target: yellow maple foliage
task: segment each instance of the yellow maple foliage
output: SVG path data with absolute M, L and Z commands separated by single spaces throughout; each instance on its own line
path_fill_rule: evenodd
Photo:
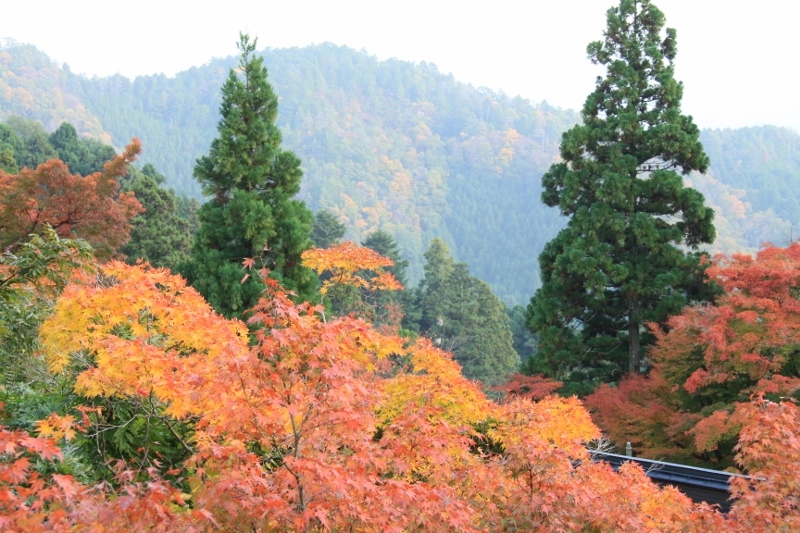
M 53 314 L 41 327 L 40 338 L 44 356 L 52 372 L 63 372 L 72 366 L 86 368 L 76 378 L 75 391 L 86 396 L 147 396 L 151 394 L 168 405 L 165 413 L 177 418 L 204 411 L 209 398 L 201 394 L 187 396 L 188 383 L 194 383 L 193 388 L 211 378 L 221 361 L 247 351 L 248 333 L 246 325 L 238 321 L 225 319 L 216 314 L 197 292 L 186 285 L 183 279 L 164 270 L 142 265 L 132 266 L 119 262 L 111 262 L 101 268 L 100 273 L 85 282 L 68 286 L 57 303 Z
M 393 261 L 368 248 L 359 246 L 352 242 L 348 241 L 328 248 L 313 248 L 305 251 L 302 255 L 303 264 L 319 274 L 330 273 L 330 277 L 324 281 L 319 293 L 326 294 L 334 285 L 350 285 L 369 290 L 399 290 L 403 287 L 391 274 L 383 269 L 394 265 Z M 366 276 L 364 272 L 374 272 L 375 275 Z
M 461 425 L 476 424 L 489 418 L 495 414 L 496 405 L 487 398 L 477 383 L 470 381 L 464 377 L 458 364 L 451 355 L 435 347 L 431 341 L 421 338 L 406 350 L 399 351 L 408 361 L 396 375 L 386 380 L 383 386 L 387 399 L 377 407 L 378 416 L 385 424 L 407 409 L 431 406 L 441 410 L 443 418 L 452 424 Z
M 56 441 L 62 439 L 69 441 L 75 437 L 75 419 L 72 415 L 61 416 L 56 413 L 53 413 L 45 419 L 36 422 L 35 426 L 39 436 L 52 438 Z

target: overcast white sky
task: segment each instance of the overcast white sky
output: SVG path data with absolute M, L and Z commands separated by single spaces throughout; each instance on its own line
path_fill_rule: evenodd
M 141 0 L 40 0 L 3 5 L 0 15 L 0 36 L 35 45 L 57 61 L 67 63 L 73 71 L 101 77 L 119 72 L 129 77 L 160 72 L 170 75 L 213 58 L 234 54 L 240 29 L 259 38 L 259 48 L 300 46 L 327 41 L 365 50 L 381 59 L 394 57 L 405 60 L 431 62 L 467 83 L 579 110 L 599 71 L 586 60 L 586 44 L 600 38 L 605 25 L 605 11 L 617 0 L 494 0 L 490 1 L 418 0 L 389 1 L 373 0 L 229 0 L 214 3 Z M 800 4 L 797 0 L 760 0 L 756 3 L 731 0 L 655 0 L 666 16 L 668 26 L 678 29 L 677 77 L 685 83 L 684 108 L 701 128 L 775 124 L 800 130 L 798 47 Z

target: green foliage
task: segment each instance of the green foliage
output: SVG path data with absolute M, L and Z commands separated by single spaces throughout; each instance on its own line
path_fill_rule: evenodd
M 64 122 L 49 137 L 50 145 L 55 149 L 58 158 L 66 164 L 72 173 L 77 173 L 83 175 L 87 174 L 81 171 L 83 166 L 82 163 L 88 159 L 89 152 L 81 143 L 76 130 L 71 124 Z
M 334 213 L 326 209 L 322 209 L 315 214 L 312 230 L 310 237 L 316 248 L 327 248 L 335 244 L 340 243 L 346 232 L 346 226 L 342 224 Z
M 451 244 L 456 256 L 470 264 L 474 274 L 488 282 L 503 300 L 513 304 L 527 301 L 540 280 L 535 260 L 527 250 L 538 249 L 563 226 L 547 209 L 531 207 L 541 192 L 539 178 L 556 154 L 560 134 L 579 119 L 575 112 L 474 88 L 440 72 L 432 63 L 415 64 L 396 60 L 383 61 L 352 49 L 327 44 L 302 48 L 260 51 L 269 70 L 271 83 L 282 99 L 277 123 L 283 135 L 283 145 L 303 159 L 303 186 L 299 195 L 315 212 L 325 208 L 333 212 L 359 242 L 379 228 L 391 233 L 409 261 L 408 282 L 414 286 L 421 278 L 426 244 L 437 235 Z M 141 76 L 132 81 L 120 76 L 90 79 L 72 76 L 83 102 L 118 140 L 137 136 L 146 148 L 143 157 L 166 174 L 177 191 L 198 196 L 200 188 L 192 176 L 192 162 L 206 151 L 214 137 L 221 97 L 219 89 L 236 59 L 218 59 L 168 78 L 162 75 Z M 507 235 L 516 236 L 512 246 Z
M 292 152 L 281 149 L 281 134 L 276 125 L 278 99 L 267 80 L 267 71 L 261 58 L 253 55 L 256 44 L 246 35 L 241 35 L 239 46 L 241 53 L 239 67 L 242 79 L 233 68 L 222 88 L 221 119 L 218 126 L 219 137 L 213 140 L 208 155 L 197 160 L 195 175 L 203 187 L 204 193 L 213 197 L 199 211 L 200 228 L 197 234 L 191 261 L 182 269 L 190 282 L 219 311 L 227 316 L 237 315 L 254 306 L 265 285 L 258 277 L 247 277 L 241 262 L 247 258 L 260 257 L 275 279 L 301 299 L 313 298 L 316 276 L 302 265 L 299 255 L 310 246 L 312 215 L 303 202 L 292 198 L 299 192 L 302 173 L 299 160 Z
M 17 158 L 20 167 L 27 167 L 33 169 L 47 161 L 58 158 L 58 154 L 49 142 L 49 138 L 47 134 L 43 132 L 36 132 L 25 140 L 23 152 Z
M 144 208 L 144 212 L 133 219 L 130 240 L 118 250 L 127 257 L 128 262 L 133 263 L 138 260 L 144 260 L 154 266 L 168 268 L 173 270 L 190 259 L 194 233 L 197 229 L 196 212 L 199 207 L 196 201 L 180 200 L 172 190 L 162 188 L 167 179 L 148 163 L 140 171 L 132 167 L 129 177 L 124 180 L 122 187 L 123 192 L 133 192 Z M 195 219 L 194 226 L 189 220 Z
M 93 453 L 89 456 L 93 460 L 92 471 L 104 477 L 112 477 L 113 471 L 108 467 L 116 460 L 122 459 L 142 468 L 157 467 L 162 473 L 181 466 L 190 454 L 190 449 L 186 445 L 192 434 L 192 424 L 171 419 L 157 412 L 155 399 L 105 398 L 99 397 L 94 399 L 79 398 L 80 402 L 94 409 L 100 408 L 91 417 L 96 430 L 79 444 L 84 453 L 91 449 Z
M 401 291 L 376 291 L 372 294 L 365 295 L 365 299 L 379 310 L 375 317 L 374 323 L 378 325 L 398 322 L 396 318 L 402 314 L 401 324 L 407 328 L 407 322 L 413 322 L 416 317 L 414 291 L 407 287 L 408 281 L 406 271 L 410 262 L 403 258 L 400 247 L 391 234 L 384 230 L 379 229 L 366 236 L 362 243 L 364 247 L 368 248 L 393 261 L 394 265 L 386 268 L 403 287 Z
M 34 356 L 37 345 L 38 327 L 51 310 L 55 296 L 64 288 L 73 269 L 86 267 L 92 256 L 92 248 L 85 241 L 61 239 L 48 225 L 37 235 L 31 235 L 29 240 L 18 245 L 13 251 L 7 249 L 0 258 L 0 370 L 3 382 L 24 381 L 29 371 L 34 371 L 41 366 Z
M 85 241 L 62 239 L 49 227 L 0 257 L 0 405 L 0 421 L 11 428 L 33 431 L 35 422 L 45 418 L 54 412 L 69 412 L 77 403 L 77 397 L 72 391 L 72 384 L 56 376 L 50 376 L 39 353 L 38 331 L 43 321 L 51 314 L 55 300 L 67 283 L 74 269 L 89 269 L 92 256 L 92 247 Z M 65 460 L 58 465 L 57 473 L 70 474 L 87 481 L 95 479 L 89 464 L 91 454 L 77 454 L 70 448 L 65 451 Z
M 65 121 L 50 135 L 40 122 L 12 115 L 5 124 L 0 124 L 0 169 L 10 173 L 17 173 L 21 167 L 35 168 L 46 161 L 57 158 L 64 162 L 72 173 L 85 176 L 103 170 L 104 164 L 114 158 L 116 152 L 113 147 L 93 138 L 80 138 L 74 126 Z
M 412 286 L 421 279 L 425 248 L 432 237 L 443 237 L 455 253 L 509 305 L 525 304 L 541 282 L 536 257 L 564 225 L 563 219 L 534 200 L 542 194 L 540 177 L 557 156 L 561 133 L 579 121 L 578 113 L 474 88 L 443 74 L 432 64 L 379 59 L 351 49 L 327 44 L 303 48 L 269 49 L 260 52 L 270 69 L 270 81 L 282 99 L 277 125 L 283 133 L 283 144 L 304 160 L 303 188 L 299 195 L 315 211 L 325 207 L 335 213 L 358 241 L 379 227 L 393 234 L 409 261 L 408 274 Z M 170 178 L 170 188 L 200 198 L 200 187 L 192 175 L 194 161 L 209 149 L 219 118 L 220 90 L 237 58 L 216 59 L 171 77 L 159 74 L 130 80 L 120 75 L 91 79 L 53 68 L 53 62 L 30 46 L 8 45 L 0 54 L 10 76 L 1 80 L 22 96 L 22 87 L 34 97 L 30 106 L 0 105 L 0 116 L 11 112 L 42 122 L 50 132 L 65 120 L 74 125 L 82 139 L 88 135 L 107 143 L 103 128 L 109 131 L 118 145 L 135 136 L 144 142 L 143 162 L 149 161 Z M 700 136 L 712 160 L 711 174 L 688 178 L 716 211 L 717 241 L 711 251 L 733 252 L 743 246 L 754 253 L 763 241 L 786 243 L 787 236 L 798 233 L 796 209 L 799 135 L 779 128 L 761 127 L 705 132 Z
M 509 325 L 511 329 L 514 349 L 519 354 L 523 367 L 532 358 L 536 355 L 537 347 L 537 336 L 531 332 L 527 327 L 526 310 L 522 305 L 517 305 L 512 308 L 507 308 L 506 312 L 509 318 Z
M 102 171 L 106 162 L 110 161 L 116 154 L 113 147 L 96 139 L 90 138 L 85 138 L 80 140 L 87 154 L 85 158 L 77 165 L 77 172 L 82 175 L 86 175 Z
M 19 137 L 8 125 L 0 123 L 0 170 L 13 174 L 19 172 L 19 166 L 16 160 L 16 156 L 21 153 L 23 146 L 22 140 Z
M 403 258 L 400 247 L 391 234 L 384 230 L 379 229 L 369 234 L 362 240 L 362 245 L 377 252 L 381 255 L 390 259 L 394 262 L 393 266 L 387 268 L 386 270 L 391 273 L 400 284 L 405 286 L 407 282 L 406 270 L 410 262 Z
M 434 239 L 426 253 L 425 275 L 418 290 L 420 313 L 419 331 L 430 339 L 439 347 L 452 353 L 461 366 L 466 377 L 483 381 L 488 386 L 500 383 L 517 370 L 520 362 L 519 355 L 514 351 L 508 317 L 503 304 L 492 292 L 487 284 L 471 276 L 465 263 L 455 263 L 445 243 L 440 239 Z
M 50 135 L 49 140 L 61 160 L 67 164 L 71 172 L 85 176 L 93 173 L 102 171 L 105 163 L 111 160 L 116 154 L 113 147 L 91 138 L 79 139 L 77 132 L 71 124 L 65 122 L 55 131 Z
M 0 171 L 2 171 L 13 174 L 18 172 L 19 168 L 14 157 L 14 153 L 13 150 L 7 147 L 0 147 Z
M 595 91 L 588 96 L 582 112 L 583 123 L 564 133 L 560 150 L 563 161 L 553 165 L 543 178 L 543 202 L 570 217 L 567 227 L 548 243 L 539 258 L 543 284 L 528 306 L 529 327 L 539 335 L 539 351 L 535 360 L 536 370 L 565 381 L 596 383 L 617 378 L 625 365 L 630 373 L 642 370 L 642 348 L 652 340 L 642 334 L 646 322 L 661 322 L 678 311 L 693 297 L 702 297 L 703 268 L 698 267 L 698 257 L 683 250 L 714 241 L 713 211 L 706 207 L 701 193 L 683 185 L 681 174 L 708 169 L 709 161 L 698 139 L 699 129 L 679 111 L 683 88 L 673 77 L 676 46 L 674 29 L 663 31 L 664 15 L 648 0 L 622 0 L 619 7 L 609 9 L 605 40 L 591 43 L 586 50 L 594 63 L 606 66 L 606 76 L 598 78 Z

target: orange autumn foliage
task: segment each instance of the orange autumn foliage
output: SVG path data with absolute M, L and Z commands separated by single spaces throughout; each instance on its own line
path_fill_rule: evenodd
M 640 375 L 627 375 L 615 386 L 604 385 L 585 398 L 586 406 L 592 413 L 592 418 L 619 449 L 624 449 L 626 443 L 630 441 L 637 455 L 659 459 L 667 457 L 680 461 L 690 460 L 686 450 L 692 439 L 684 433 L 702 418 L 699 414 L 693 414 L 681 410 L 679 401 L 675 396 L 671 385 L 656 371 L 652 371 L 648 376 Z
M 303 264 L 318 274 L 329 273 L 330 277 L 324 280 L 320 291 L 321 295 L 327 293 L 333 285 L 349 285 L 369 290 L 399 290 L 403 288 L 392 274 L 384 269 L 394 265 L 393 261 L 368 248 L 359 246 L 352 242 L 348 241 L 328 248 L 313 248 L 305 251 L 302 255 Z M 376 275 L 370 276 L 364 275 L 364 271 L 370 271 Z
M 689 306 L 679 315 L 669 319 L 666 330 L 652 326 L 657 342 L 649 353 L 653 366 L 649 377 L 624 378 L 616 387 L 604 386 L 586 399 L 598 423 L 620 447 L 629 439 L 637 452 L 653 457 L 674 457 L 731 464 L 733 459 L 731 449 L 744 422 L 735 414 L 735 402 L 746 402 L 753 394 L 767 394 L 774 398 L 793 395 L 800 391 L 800 359 L 797 348 L 800 344 L 800 300 L 796 289 L 800 284 L 800 244 L 794 243 L 786 248 L 766 247 L 754 257 L 747 255 L 717 256 L 707 271 L 710 279 L 719 285 L 724 291 L 715 304 Z
M 740 478 L 733 480 L 731 488 L 732 496 L 738 500 L 732 510 L 733 518 L 747 525 L 749 531 L 761 532 L 800 531 L 800 478 L 797 474 L 800 469 L 800 410 L 795 402 L 785 401 L 777 403 L 757 398 L 753 401 L 737 405 L 735 414 L 743 423 L 737 447 L 737 460 L 750 475 L 750 480 Z
M 394 264 L 392 260 L 381 255 L 369 248 L 359 246 L 351 242 L 346 242 L 326 248 L 312 248 L 302 253 L 303 264 L 317 273 L 322 281 L 320 292 L 333 315 L 350 315 L 376 323 L 380 322 L 386 331 L 396 331 L 402 319 L 402 309 L 397 303 L 378 296 L 384 291 L 403 290 L 402 286 L 387 268 Z
M 755 258 L 749 255 L 717 256 L 708 271 L 708 276 L 723 288 L 724 293 L 715 306 L 693 306 L 668 322 L 668 334 L 653 328 L 659 341 L 652 353 L 653 359 L 663 367 L 667 377 L 691 394 L 701 393 L 704 388 L 746 379 L 751 386 L 742 390 L 743 399 L 757 388 L 773 389 L 776 393 L 789 394 L 800 388 L 800 378 L 796 375 L 782 375 L 786 365 L 796 366 L 791 359 L 795 346 L 800 344 L 800 300 L 796 291 L 800 283 L 800 244 L 795 243 L 786 248 L 769 247 L 760 251 Z M 695 358 L 694 353 L 702 354 L 702 361 Z
M 162 480 L 151 470 L 146 482 L 134 481 L 135 472 L 119 469 L 116 479 L 116 488 L 103 484 L 90 487 L 77 482 L 72 476 L 56 474 L 45 476 L 38 473 L 34 465 L 64 459 L 53 438 L 34 437 L 22 431 L 9 431 L 0 425 L 0 530 L 11 533 L 32 533 L 42 531 L 85 532 L 114 531 L 198 531 L 201 525 L 213 525 L 203 510 L 194 511 L 187 508 L 179 490 Z
M 563 382 L 553 380 L 542 375 L 535 375 L 531 376 L 522 374 L 512 374 L 506 383 L 493 387 L 491 389 L 503 393 L 510 397 L 526 398 L 532 400 L 540 400 L 550 395 L 563 386 Z
M 186 287 L 185 280 L 162 269 L 155 269 L 145 265 L 134 267 L 113 261 L 102 267 L 100 276 L 67 287 L 56 305 L 54 315 L 41 326 L 40 335 L 44 356 L 52 372 L 59 373 L 72 366 L 86 364 L 86 353 L 91 357 L 92 364 L 75 378 L 75 391 L 87 397 L 145 397 L 153 395 L 164 404 L 164 412 L 177 419 L 204 412 L 210 399 L 207 394 L 187 396 L 186 391 L 192 389 L 202 391 L 213 375 L 214 367 L 220 360 L 247 350 L 247 328 L 239 322 L 227 320 L 217 315 L 195 290 Z
M 0 245 L 4 248 L 26 240 L 29 234 L 40 233 L 45 225 L 51 226 L 60 237 L 85 239 L 96 249 L 96 255 L 101 258 L 111 257 L 130 238 L 131 220 L 144 209 L 132 193 L 119 193 L 119 181 L 127 172 L 127 168 L 141 151 L 141 143 L 134 138 L 123 153 L 105 164 L 104 170 L 87 176 L 73 175 L 61 160 L 50 160 L 33 169 L 24 168 L 19 174 L 8 174 L 0 171 Z
M 708 507 L 696 506 L 674 490 L 655 487 L 638 467 L 628 465 L 618 474 L 605 464 L 592 461 L 584 446 L 600 434 L 578 400 L 550 396 L 538 402 L 519 397 L 501 405 L 490 401 L 475 384 L 463 378 L 453 359 L 424 340 L 413 343 L 378 332 L 366 322 L 349 317 L 323 321 L 320 306 L 293 303 L 275 282 L 265 279 L 269 291 L 250 314 L 255 342 L 247 343 L 245 324 L 220 318 L 179 278 L 159 269 L 110 263 L 94 277 L 67 288 L 41 333 L 45 353 L 53 372 L 76 372 L 75 390 L 82 395 L 146 400 L 168 418 L 192 425 L 191 454 L 179 470 L 190 490 L 186 495 L 151 471 L 144 480 L 122 467 L 115 490 L 81 486 L 68 476 L 40 478 L 28 468 L 7 476 L 11 493 L 32 484 L 28 502 L 47 497 L 48 505 L 32 509 L 15 500 L 7 505 L 17 529 L 79 531 L 151 530 L 176 531 L 498 531 L 733 531 L 746 523 L 744 517 L 733 522 Z M 39 423 L 40 432 L 61 438 L 68 436 L 71 422 L 66 416 L 53 416 Z M 57 451 L 48 443 L 48 459 L 57 458 Z M 14 433 L 14 443 L 31 437 Z

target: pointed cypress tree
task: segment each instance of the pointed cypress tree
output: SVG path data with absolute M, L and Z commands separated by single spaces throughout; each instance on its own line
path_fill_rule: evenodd
M 562 161 L 552 166 L 543 178 L 543 202 L 570 217 L 567 227 L 547 245 L 539 258 L 543 284 L 528 306 L 528 325 L 540 338 L 535 369 L 569 381 L 570 373 L 597 381 L 615 378 L 625 365 L 630 372 L 640 372 L 643 345 L 647 345 L 645 323 L 663 321 L 701 291 L 703 268 L 698 266 L 698 254 L 683 251 L 714 240 L 713 211 L 704 205 L 702 193 L 684 186 L 681 174 L 708 169 L 709 161 L 699 141 L 699 131 L 691 117 L 681 114 L 682 84 L 673 78 L 673 63 L 676 53 L 676 31 L 664 28 L 665 16 L 648 0 L 621 0 L 619 6 L 609 9 L 604 40 L 591 43 L 586 50 L 593 63 L 606 66 L 606 77 L 599 77 L 582 110 L 583 123 L 564 133 L 560 150 Z
M 404 288 L 399 291 L 373 291 L 372 294 L 365 295 L 366 299 L 373 301 L 376 311 L 373 322 L 377 325 L 389 324 L 394 325 L 401 323 L 406 322 L 409 312 L 413 313 L 414 299 L 414 292 L 407 287 L 407 279 L 406 272 L 409 262 L 403 258 L 400 247 L 389 232 L 379 229 L 367 235 L 362 242 L 362 245 L 392 260 L 394 265 L 386 268 Z
M 362 245 L 392 260 L 394 265 L 385 269 L 389 272 L 397 279 L 399 283 L 405 287 L 407 285 L 406 270 L 409 264 L 407 260 L 403 259 L 401 251 L 399 246 L 391 234 L 384 230 L 378 229 L 367 235 L 362 242 Z
M 252 306 L 262 293 L 263 285 L 254 275 L 242 283 L 245 273 L 241 261 L 246 258 L 262 258 L 271 275 L 300 299 L 313 298 L 316 280 L 312 271 L 302 266 L 299 255 L 310 246 L 312 215 L 303 202 L 292 198 L 299 192 L 302 173 L 299 160 L 292 151 L 281 150 L 281 134 L 276 125 L 278 99 L 267 80 L 267 71 L 261 57 L 255 56 L 256 40 L 251 41 L 248 35 L 240 35 L 239 49 L 241 53 L 238 69 L 232 69 L 222 89 L 221 120 L 218 126 L 219 137 L 213 140 L 208 155 L 197 159 L 194 174 L 211 200 L 202 206 L 199 215 L 201 226 L 196 237 L 192 260 L 181 269 L 192 284 L 217 310 L 228 316 L 238 315 Z

